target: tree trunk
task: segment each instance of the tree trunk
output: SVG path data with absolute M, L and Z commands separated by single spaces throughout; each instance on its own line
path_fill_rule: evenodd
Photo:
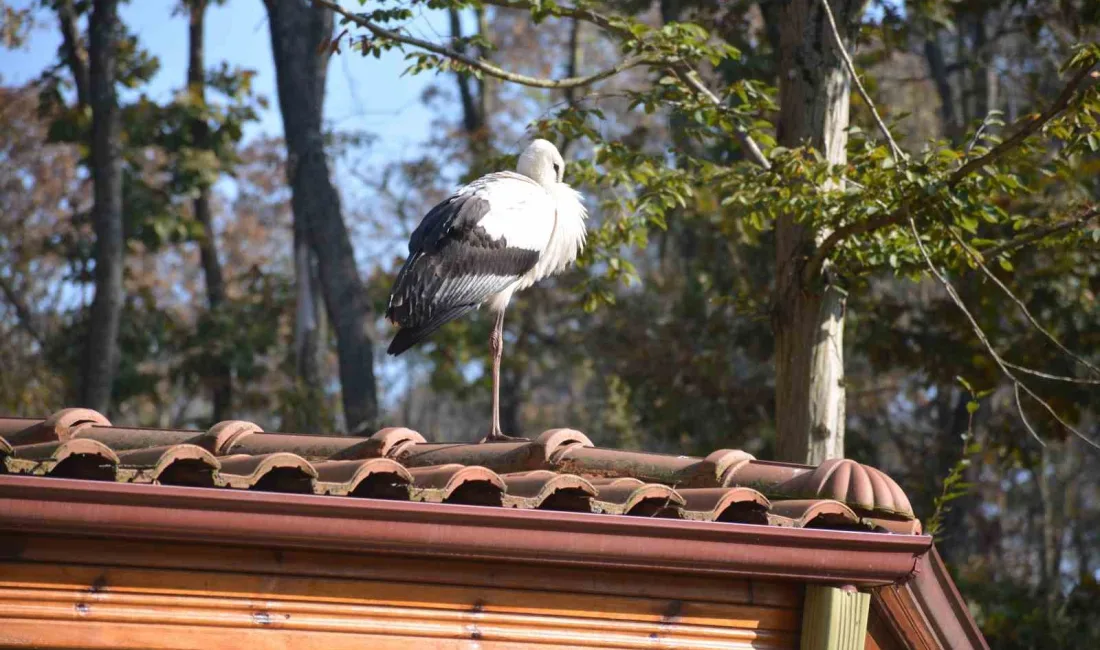
M 1055 441 L 1049 441 L 1042 449 L 1040 461 L 1037 466 L 1038 482 L 1042 511 L 1042 554 L 1041 589 L 1048 606 L 1057 599 L 1060 575 L 1062 519 L 1061 505 L 1059 501 L 1062 496 L 1058 479 L 1058 459 L 1060 449 L 1055 449 Z
M 333 32 L 332 11 L 310 5 L 306 0 L 267 0 L 278 93 L 288 153 L 288 178 L 292 191 L 292 205 L 295 221 L 306 235 L 316 259 L 328 316 L 335 330 L 345 418 L 349 432 L 374 426 L 378 416 L 373 367 L 373 350 L 368 328 L 371 310 L 355 262 L 352 245 L 341 212 L 339 196 L 331 181 L 322 132 L 322 113 L 326 73 L 330 52 L 326 47 Z
M 828 269 L 812 283 L 803 283 L 802 274 L 806 258 L 825 235 L 798 223 L 798 215 L 786 214 L 776 224 L 777 260 L 776 300 L 773 320 L 776 342 L 777 459 L 814 464 L 844 455 L 844 412 L 843 337 L 845 293 L 830 281 Z M 831 164 L 845 164 L 849 117 L 850 78 L 835 44 L 820 0 L 791 0 L 780 7 L 779 93 L 781 98 L 777 141 L 783 146 L 796 147 L 808 144 L 820 151 Z M 850 49 L 860 20 L 865 0 L 830 0 L 845 46 Z
M 95 0 L 89 24 L 90 44 L 89 100 L 92 111 L 91 169 L 94 198 L 92 221 L 95 235 L 94 260 L 95 297 L 92 303 L 81 391 L 81 403 L 86 407 L 105 413 L 109 410 L 113 382 L 119 362 L 118 340 L 120 317 L 123 304 L 123 259 L 122 186 L 120 116 L 115 86 L 117 40 L 120 30 L 116 0 Z
M 940 114 L 942 126 L 945 134 L 952 142 L 957 144 L 961 140 L 964 128 L 957 110 L 955 97 L 948 76 L 947 66 L 944 57 L 938 34 L 934 33 L 925 40 L 924 51 L 926 60 L 941 103 Z
M 318 298 L 322 293 L 316 267 L 316 259 L 309 247 L 305 233 L 299 230 L 295 233 L 294 244 L 295 277 L 297 282 L 294 357 L 296 371 L 304 391 L 294 405 L 292 421 L 295 429 L 315 431 L 329 424 L 325 415 L 322 368 L 322 360 L 326 341 L 324 315 Z
M 75 8 L 71 0 L 60 0 L 56 5 L 62 36 L 62 57 L 72 74 L 77 94 L 77 101 L 82 106 L 87 106 L 89 102 L 89 73 L 87 57 L 80 35 Z
M 204 274 L 209 310 L 216 318 L 219 308 L 225 303 L 226 295 L 222 269 L 217 255 L 216 236 L 213 225 L 210 187 L 203 183 L 193 204 L 195 217 L 202 227 L 202 235 L 199 242 L 200 259 Z M 207 6 L 206 0 L 191 0 L 189 8 L 189 62 L 187 76 L 188 90 L 194 100 L 205 103 L 204 23 Z M 218 422 L 228 419 L 232 402 L 232 371 L 225 359 L 213 359 L 211 375 L 208 379 L 212 389 L 213 421 Z M 194 120 L 190 126 L 193 145 L 198 149 L 205 149 L 209 147 L 208 125 L 202 120 Z

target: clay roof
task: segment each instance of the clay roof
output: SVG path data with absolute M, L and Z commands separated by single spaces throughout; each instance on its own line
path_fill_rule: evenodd
M 207 431 L 116 428 L 102 414 L 83 409 L 66 409 L 44 419 L 0 418 L 0 473 L 110 481 L 121 483 L 178 485 L 214 489 L 289 493 L 539 510 L 569 511 L 703 521 L 765 524 L 770 526 L 917 534 L 922 530 L 905 495 L 895 481 L 877 469 L 849 460 L 831 460 L 816 467 L 759 460 L 740 450 L 720 449 L 703 458 L 597 448 L 583 433 L 569 429 L 550 430 L 528 442 L 477 444 L 432 443 L 408 428 L 386 428 L 369 437 L 266 433 L 253 423 L 238 421 L 221 422 Z

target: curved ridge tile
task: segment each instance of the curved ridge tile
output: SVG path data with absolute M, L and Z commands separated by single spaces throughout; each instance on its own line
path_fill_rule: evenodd
M 286 452 L 282 452 L 255 456 L 242 454 L 220 458 L 221 468 L 216 479 L 220 485 L 241 489 L 253 489 L 265 491 L 304 493 L 312 492 L 312 481 L 317 478 L 317 472 L 310 463 L 300 456 Z
M 593 447 L 592 441 L 584 434 L 578 430 L 567 428 L 558 428 L 545 431 L 535 439 L 535 443 L 542 447 L 545 465 L 554 464 L 557 455 L 564 450 L 574 446 Z
M 89 426 L 81 428 L 73 434 L 73 438 L 90 439 L 103 443 L 117 452 L 164 447 L 179 444 L 194 444 L 201 445 L 204 432 L 196 430 L 172 430 L 120 427 Z
M 419 432 L 403 427 L 387 427 L 376 432 L 367 438 L 330 456 L 331 460 L 347 460 L 378 457 L 391 459 L 399 457 L 403 451 L 412 446 L 426 443 L 426 439 Z
M 597 490 L 590 482 L 576 475 L 560 474 L 546 470 L 535 471 L 511 474 L 501 476 L 506 485 L 506 493 L 503 498 L 503 505 L 516 508 L 561 510 L 587 512 L 591 511 L 591 498 L 596 496 Z
M 413 500 L 438 503 L 445 501 L 478 505 L 500 505 L 506 486 L 502 478 L 490 469 L 480 466 L 466 466 L 455 463 L 446 465 L 410 468 L 409 472 L 414 480 L 409 492 Z
M 110 422 L 106 417 L 94 410 L 79 408 L 62 409 L 44 420 L 36 421 L 20 431 L 15 431 L 4 436 L 13 447 L 43 443 L 68 440 L 77 432 L 85 427 L 98 426 L 111 426 Z
M 429 443 L 408 445 L 401 448 L 395 459 L 407 467 L 430 467 L 454 464 L 484 467 L 501 474 L 547 468 L 541 446 L 537 442 L 517 441 L 479 444 L 453 443 Z
M 684 504 L 684 498 L 674 489 L 666 485 L 658 483 L 646 483 L 640 480 L 631 478 L 621 478 L 596 485 L 597 494 L 593 502 L 593 511 L 598 512 L 644 516 L 679 516 L 679 510 Z
M 722 486 L 727 487 L 739 486 L 746 487 L 751 487 L 765 494 L 776 494 L 776 488 L 787 483 L 796 477 L 811 471 L 812 467 L 801 465 L 771 461 L 745 460 L 730 465 L 723 478 Z
M 248 421 L 232 420 L 218 422 L 212 426 L 203 437 L 203 446 L 217 456 L 225 456 L 229 455 L 234 444 L 241 438 L 254 433 L 260 433 L 264 430 L 254 423 Z
M 848 506 L 838 501 L 825 499 L 773 501 L 768 517 L 770 524 L 803 528 L 840 528 L 867 527 L 856 513 Z
M 728 475 L 742 465 L 755 460 L 753 455 L 741 450 L 731 449 L 721 449 L 713 452 L 704 458 L 704 462 L 712 466 L 711 473 L 714 479 L 710 484 L 702 487 L 725 486 Z
M 67 440 L 24 445 L 14 448 L 14 455 L 4 459 L 5 465 L 9 472 L 97 480 L 114 480 L 119 460 L 117 454 L 107 446 L 94 440 L 71 438 Z
M 778 489 L 793 496 L 811 496 L 839 501 L 856 508 L 871 512 L 882 512 L 900 515 L 910 519 L 914 516 L 909 500 L 894 480 L 879 470 L 850 459 L 832 459 L 823 462 L 808 472 L 798 475 Z
M 25 430 L 33 426 L 41 425 L 45 420 L 41 418 L 15 417 L 8 416 L 0 417 L 0 438 Z
M 59 462 L 73 455 L 97 455 L 118 465 L 119 459 L 116 453 L 106 445 L 95 440 L 77 438 L 64 441 L 42 443 L 20 446 L 14 449 L 18 458 L 23 459 L 41 461 L 51 460 Z
M 151 483 L 156 482 L 165 484 L 199 486 L 214 486 L 214 473 L 220 469 L 221 464 L 209 451 L 197 445 L 191 444 L 178 444 L 158 447 L 130 450 L 119 453 L 118 480 L 140 483 Z
M 315 463 L 314 467 L 317 473 L 317 493 L 344 496 L 349 495 L 376 498 L 401 499 L 405 500 L 409 499 L 409 485 L 414 481 L 408 470 L 397 462 L 383 458 L 373 458 L 362 460 L 332 460 Z
M 283 452 L 292 453 L 308 460 L 324 460 L 352 448 L 362 448 L 370 443 L 370 439 L 344 436 L 296 434 L 254 431 L 233 439 L 225 449 L 223 455 L 236 454 L 260 455 Z M 378 454 L 369 454 L 368 457 L 373 457 Z
M 677 490 L 684 500 L 683 515 L 684 519 L 711 521 L 721 521 L 760 524 L 767 524 L 767 513 L 772 503 L 759 491 L 744 486 L 734 488 L 693 488 Z
M 713 484 L 713 478 L 706 478 L 710 464 L 696 457 L 661 454 L 572 445 L 556 453 L 552 460 L 552 468 L 562 473 L 599 478 L 634 478 L 647 482 L 684 486 L 696 486 L 700 481 Z

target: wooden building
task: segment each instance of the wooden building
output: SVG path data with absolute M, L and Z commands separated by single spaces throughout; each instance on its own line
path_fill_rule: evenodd
M 476 445 L 432 444 L 408 429 L 386 429 L 368 438 L 264 433 L 248 422 L 224 422 L 205 432 L 116 428 L 92 411 L 69 409 L 42 421 L 0 417 L 0 648 L 291 648 L 300 649 L 709 648 L 986 648 L 984 640 L 897 483 L 878 470 L 843 459 L 812 467 L 760 461 L 739 450 L 719 450 L 702 459 L 595 448 L 581 432 L 554 429 L 529 442 Z

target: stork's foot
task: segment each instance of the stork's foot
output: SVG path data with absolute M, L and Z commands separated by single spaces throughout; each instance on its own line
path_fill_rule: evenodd
M 499 442 L 529 442 L 531 439 L 520 437 L 512 437 L 499 432 L 491 432 L 486 438 L 481 441 L 481 444 Z

